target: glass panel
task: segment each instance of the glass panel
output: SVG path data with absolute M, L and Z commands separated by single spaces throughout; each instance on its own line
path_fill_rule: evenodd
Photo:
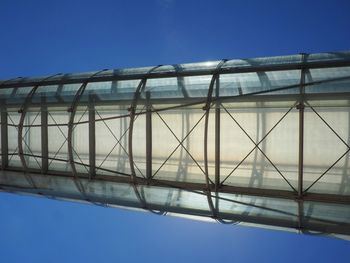
M 8 163 L 10 167 L 22 167 L 19 156 L 18 155 L 18 126 L 20 118 L 20 114 L 17 112 L 8 112 L 8 151 L 9 163 Z
M 304 215 L 306 219 L 306 222 L 314 223 L 318 223 L 323 225 L 327 225 L 350 224 L 350 210 L 347 205 L 333 204 L 314 202 L 304 202 Z
M 292 190 L 282 176 L 295 188 L 297 187 L 298 147 L 298 112 L 294 109 L 286 115 L 288 108 L 231 108 L 225 104 L 222 104 L 221 115 L 221 133 L 220 154 L 221 162 L 220 173 L 223 181 L 227 177 L 226 183 L 230 185 L 249 187 L 281 189 L 288 190 Z M 259 149 L 254 145 L 257 144 Z
M 314 107 L 315 111 L 324 119 L 331 128 L 326 125 L 319 116 L 308 107 L 305 111 L 304 150 L 304 187 L 306 189 L 317 180 L 319 180 L 307 191 L 311 192 L 333 194 L 350 195 L 349 164 L 349 154 L 343 155 L 349 149 L 341 140 L 348 144 L 350 140 L 349 135 L 350 115 L 348 107 Z M 340 138 L 331 130 L 332 128 L 340 137 Z M 339 159 L 342 155 L 343 157 Z
M 67 141 L 68 131 L 68 127 L 69 113 L 65 111 L 56 111 L 48 108 L 48 139 L 49 143 L 48 147 L 49 163 L 49 170 L 62 171 L 66 172 L 72 170 L 68 161 L 68 145 Z
M 294 222 L 298 221 L 298 203 L 293 201 L 275 198 L 258 197 L 243 195 L 222 194 L 217 197 L 218 201 L 217 205 L 217 209 L 220 213 L 227 214 L 237 215 L 238 216 L 255 217 L 259 220 L 268 218 L 273 219 L 281 219 L 288 220 Z
M 305 90 L 307 94 L 308 93 L 329 93 L 344 92 L 348 92 L 350 83 L 350 67 L 341 67 L 337 68 L 330 68 L 310 69 L 306 74 L 306 83 L 310 83 L 319 81 L 336 79 L 339 78 L 346 78 L 346 79 L 318 84 L 307 86 Z

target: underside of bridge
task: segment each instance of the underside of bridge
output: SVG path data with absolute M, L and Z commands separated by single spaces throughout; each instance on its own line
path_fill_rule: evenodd
M 206 218 L 228 224 L 243 224 L 282 228 L 311 234 L 350 235 L 350 51 L 314 54 L 301 54 L 288 56 L 229 60 L 117 70 L 107 70 L 78 74 L 59 74 L 38 78 L 16 78 L 0 82 L 1 126 L 1 156 L 0 189 L 7 192 L 26 193 L 57 198 L 82 201 L 105 206 L 120 206 L 142 209 L 158 214 L 181 214 Z

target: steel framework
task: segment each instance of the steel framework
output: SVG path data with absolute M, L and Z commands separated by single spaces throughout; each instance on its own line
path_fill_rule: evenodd
M 106 206 L 124 206 L 147 210 L 157 214 L 177 213 L 204 217 L 228 224 L 248 224 L 295 229 L 303 233 L 350 235 L 350 177 L 349 173 L 350 129 L 350 51 L 264 58 L 231 60 L 119 70 L 108 70 L 79 74 L 58 74 L 41 78 L 18 78 L 0 82 L 1 122 L 1 161 L 0 186 L 2 191 L 28 193 L 50 197 L 80 200 Z

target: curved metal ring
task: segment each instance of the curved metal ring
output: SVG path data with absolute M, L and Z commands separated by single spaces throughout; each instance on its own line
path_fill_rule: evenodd
M 67 140 L 68 148 L 68 157 L 70 166 L 72 170 L 72 173 L 74 178 L 74 182 L 76 186 L 79 191 L 83 196 L 85 200 L 88 200 L 83 186 L 79 180 L 74 160 L 72 141 L 74 119 L 79 101 L 85 90 L 85 89 L 89 82 L 89 80 L 102 72 L 106 71 L 108 69 L 103 69 L 103 70 L 96 72 L 89 77 L 80 87 L 76 93 L 73 100 L 68 112 L 70 112 L 70 116 L 68 124 Z
M 216 210 L 213 203 L 211 195 L 211 190 L 209 177 L 208 164 L 208 133 L 209 115 L 212 101 L 212 97 L 214 86 L 220 75 L 220 71 L 221 67 L 225 64 L 227 60 L 223 59 L 217 66 L 215 72 L 214 72 L 209 86 L 206 104 L 203 108 L 204 111 L 205 109 L 205 118 L 204 139 L 204 161 L 206 188 L 206 193 L 209 207 L 214 218 L 217 218 L 218 211 L 216 211 Z
M 136 109 L 141 93 L 144 89 L 145 88 L 148 76 L 150 74 L 156 69 L 162 66 L 163 65 L 158 65 L 158 66 L 151 68 L 148 72 L 144 78 L 142 78 L 134 94 L 134 96 L 131 105 L 128 110 L 130 111 L 129 117 L 130 117 L 129 129 L 128 136 L 128 153 L 129 161 L 131 172 L 131 179 L 134 191 L 137 197 L 141 204 L 142 208 L 151 211 L 152 213 L 161 214 L 165 213 L 166 212 L 160 211 L 161 212 L 154 211 L 151 209 L 149 209 L 145 199 L 139 192 L 137 188 L 137 181 L 134 164 L 133 155 L 133 143 L 132 145 L 133 139 L 133 130 L 136 112 Z
M 25 158 L 24 159 L 23 142 L 23 137 L 22 139 L 23 132 L 24 122 L 28 107 L 36 91 L 43 81 L 47 80 L 53 77 L 60 75 L 62 75 L 62 73 L 58 73 L 50 76 L 41 80 L 40 83 L 33 87 L 26 97 L 19 111 L 17 112 L 21 113 L 20 120 L 18 126 L 18 153 L 27 181 L 35 188 L 37 187 L 36 186 L 33 180 L 29 174 L 27 173 L 28 169 Z

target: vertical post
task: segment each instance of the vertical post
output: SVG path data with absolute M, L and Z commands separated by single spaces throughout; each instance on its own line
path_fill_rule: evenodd
M 146 178 L 151 180 L 152 176 L 152 113 L 151 100 L 150 91 L 146 92 L 146 119 Z
M 89 106 L 88 104 L 89 110 L 89 168 L 90 166 L 89 173 L 89 179 L 93 178 L 96 174 L 96 149 L 95 130 L 95 110 L 94 103 L 93 94 L 89 94 Z
M 216 89 L 215 93 L 216 95 L 215 116 L 215 189 L 216 193 L 219 189 L 220 185 L 220 102 L 219 98 L 220 78 L 219 76 L 216 80 Z
M 300 88 L 299 101 L 297 108 L 299 111 L 299 150 L 298 171 L 298 197 L 301 198 L 303 194 L 303 163 L 304 157 L 303 159 L 304 153 L 304 101 L 304 95 L 305 73 L 305 67 L 303 66 L 301 70 Z M 302 54 L 302 61 L 304 65 L 306 55 Z
M 2 156 L 1 161 L 1 165 L 2 169 L 6 169 L 8 166 L 8 124 L 6 107 L 4 102 L 1 102 L 2 107 L 0 108 L 1 114 L 1 154 Z
M 46 103 L 46 98 L 44 94 L 43 94 L 41 98 L 41 145 L 42 165 L 42 174 L 46 174 L 48 170 L 48 109 Z

